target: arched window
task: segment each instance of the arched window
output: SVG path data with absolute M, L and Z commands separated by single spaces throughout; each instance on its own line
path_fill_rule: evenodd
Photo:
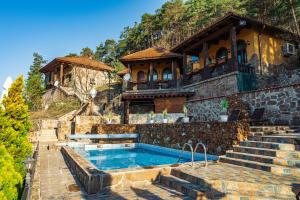
M 247 62 L 247 45 L 245 41 L 243 40 L 238 40 L 237 43 L 237 55 L 238 63 L 241 64 L 246 64 Z
M 142 82 L 145 81 L 145 73 L 143 71 L 139 71 L 137 75 L 137 80 L 138 82 Z
M 153 81 L 157 81 L 158 79 L 158 74 L 156 70 L 154 68 L 153 73 Z M 150 70 L 147 75 L 147 80 L 150 81 Z
M 172 80 L 172 72 L 169 68 L 165 68 L 167 69 L 164 69 L 163 74 L 163 80 Z
M 217 52 L 216 55 L 216 59 L 219 59 L 228 58 L 228 51 L 225 47 L 221 47 Z

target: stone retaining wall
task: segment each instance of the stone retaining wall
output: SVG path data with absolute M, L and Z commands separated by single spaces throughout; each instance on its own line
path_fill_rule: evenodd
M 265 108 L 265 113 L 264 118 L 267 119 L 270 124 L 300 124 L 300 84 L 294 84 L 289 86 L 281 87 L 275 87 L 249 92 L 245 92 L 236 94 L 229 96 L 221 96 L 212 98 L 202 99 L 196 99 L 188 101 L 187 104 L 189 111 L 190 115 L 194 116 L 197 120 L 202 121 L 212 121 L 219 120 L 219 116 L 221 112 L 220 102 L 224 99 L 229 99 L 233 98 L 237 99 L 247 105 L 248 105 L 252 113 L 256 108 Z M 231 110 L 240 108 L 234 108 L 230 107 Z
M 141 142 L 143 143 L 157 145 L 167 147 L 176 148 L 180 148 L 183 144 L 187 142 L 191 142 L 195 145 L 196 143 L 201 141 L 207 146 L 209 154 L 220 155 L 224 154 L 226 150 L 232 149 L 232 145 L 238 144 L 241 141 L 245 140 L 249 132 L 249 127 L 247 123 L 225 123 L 213 122 L 207 123 L 202 122 L 198 123 L 162 124 L 146 124 L 116 125 L 97 125 L 97 134 L 104 134 L 111 133 L 109 134 L 126 133 L 141 133 Z
M 129 114 L 129 124 L 146 124 L 150 123 L 150 119 L 149 114 Z M 182 113 L 168 113 L 168 114 L 167 118 L 169 123 L 174 123 L 178 118 L 183 117 L 184 117 L 184 114 Z M 155 123 L 163 123 L 163 115 L 160 113 L 155 113 L 154 119 L 153 117 Z
M 189 98 L 189 100 L 199 99 L 200 98 L 217 97 L 223 95 L 229 95 L 237 93 L 239 91 L 238 89 L 237 76 L 238 72 L 234 72 L 227 74 L 206 80 L 205 81 L 197 82 L 193 84 L 186 86 L 183 87 L 184 90 L 190 91 L 194 91 L 195 95 Z

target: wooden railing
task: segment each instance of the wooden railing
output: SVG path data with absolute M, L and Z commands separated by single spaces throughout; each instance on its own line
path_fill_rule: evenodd
M 224 75 L 232 72 L 237 71 L 250 74 L 254 74 L 256 69 L 247 64 L 238 64 L 238 65 L 237 69 L 234 69 L 231 61 L 230 59 L 225 62 L 222 62 L 224 61 L 215 64 L 211 64 L 206 68 L 197 71 L 193 71 L 193 67 L 192 66 L 188 66 L 185 68 L 191 70 L 189 71 L 184 73 L 178 81 L 177 79 L 177 84 L 174 80 L 166 81 L 156 81 L 152 83 L 152 86 L 149 81 L 145 82 L 133 83 L 135 82 L 128 82 L 127 89 L 128 90 L 138 90 L 161 89 L 167 89 L 174 88 L 199 82 Z

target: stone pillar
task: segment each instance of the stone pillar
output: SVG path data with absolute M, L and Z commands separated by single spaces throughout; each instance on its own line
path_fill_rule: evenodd
M 177 63 L 176 60 L 172 60 L 172 76 L 173 82 L 175 87 L 177 87 L 177 69 L 176 71 L 177 67 Z
M 154 85 L 153 82 L 153 62 L 151 62 L 150 64 L 150 68 L 149 71 L 150 69 L 149 73 L 150 71 L 149 75 L 150 87 L 152 90 Z
M 238 66 L 237 53 L 237 43 L 236 32 L 236 28 L 234 27 L 232 27 L 231 31 L 230 29 L 230 33 L 231 49 L 231 56 L 233 67 L 233 71 L 234 71 L 238 70 Z
M 64 71 L 63 73 L 64 67 L 63 69 L 63 64 L 61 64 L 60 67 L 60 85 L 63 86 L 63 77 Z

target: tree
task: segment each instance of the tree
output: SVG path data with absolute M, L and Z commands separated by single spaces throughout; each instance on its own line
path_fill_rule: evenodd
M 0 144 L 0 199 L 3 200 L 11 200 L 18 199 L 18 189 L 19 187 L 22 183 L 22 178 L 20 174 L 15 170 L 14 165 L 14 161 L 13 159 L 6 150 L 4 146 L 5 145 Z
M 32 110 L 36 110 L 41 108 L 42 106 L 42 96 L 45 90 L 44 85 L 43 76 L 40 70 L 42 67 L 42 65 L 46 63 L 42 56 L 37 53 L 33 53 L 34 60 L 33 58 L 33 63 L 30 67 L 30 71 L 29 71 L 27 80 L 26 81 L 26 91 L 25 91 L 27 103 L 29 105 L 29 109 Z
M 32 146 L 28 138 L 28 133 L 31 126 L 29 120 L 28 108 L 22 95 L 24 85 L 23 76 L 19 76 L 15 81 L 10 88 L 8 92 L 8 95 L 4 97 L 2 102 L 3 108 L 0 109 L 0 144 L 3 144 L 8 152 L 14 159 L 14 164 L 16 171 L 20 173 L 23 177 L 25 174 L 24 169 L 23 162 L 27 156 L 31 154 L 31 150 Z
M 82 49 L 80 53 L 80 56 L 89 58 L 93 58 L 94 54 L 92 50 L 88 47 L 86 47 Z
M 64 57 L 77 57 L 79 56 L 75 53 L 69 53 L 69 54 Z

